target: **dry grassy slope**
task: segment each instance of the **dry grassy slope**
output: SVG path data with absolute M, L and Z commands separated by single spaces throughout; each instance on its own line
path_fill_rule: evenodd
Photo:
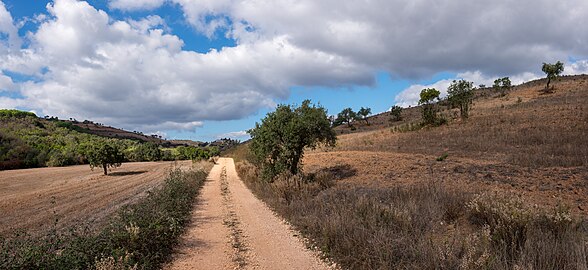
M 542 206 L 550 206 L 562 203 L 571 207 L 575 213 L 588 214 L 588 76 L 573 76 L 563 78 L 555 83 L 556 93 L 542 95 L 540 91 L 544 85 L 541 81 L 524 84 L 515 88 L 505 98 L 494 95 L 482 96 L 475 100 L 470 119 L 464 121 L 452 119 L 453 111 L 442 112 L 451 119 L 449 125 L 409 132 L 395 132 L 390 128 L 387 114 L 372 117 L 372 125 L 368 127 L 360 126 L 356 133 L 340 135 L 335 149 L 320 149 L 308 153 L 304 161 L 308 173 L 329 167 L 342 174 L 340 184 L 380 186 L 410 185 L 422 181 L 433 181 L 462 190 L 476 192 L 490 190 L 520 194 L 530 202 Z M 418 108 L 413 108 L 405 117 L 404 123 L 418 121 Z M 449 158 L 441 162 L 435 160 L 445 152 Z
M 104 126 L 98 125 L 91 123 L 74 123 L 75 125 L 80 127 L 86 129 L 87 133 L 88 133 L 104 137 L 123 139 L 121 138 L 128 139 L 138 140 L 146 142 L 152 142 L 158 144 L 164 144 L 165 140 L 135 133 L 116 128 L 108 126 Z
M 138 140 L 144 142 L 150 142 L 168 147 L 183 146 L 199 146 L 203 144 L 203 142 L 187 140 L 167 140 L 154 137 L 146 135 L 136 133 L 108 126 L 97 125 L 93 123 L 84 123 L 78 122 L 73 124 L 86 130 L 87 133 L 104 137 L 121 139 L 125 139 Z
M 384 112 L 368 117 L 369 126 L 365 121 L 356 121 L 353 125 L 355 129 L 351 128 L 346 125 L 336 126 L 335 130 L 339 135 L 343 134 L 360 133 L 377 130 L 389 127 L 400 127 L 410 123 L 415 124 L 419 123 L 421 119 L 421 110 L 419 106 L 404 108 L 402 112 L 402 121 L 391 121 L 389 112 Z M 508 100 L 509 96 L 515 99 L 509 99 L 514 102 L 519 95 L 522 99 L 535 97 L 539 94 L 536 92 L 532 93 L 524 90 L 532 89 L 541 89 L 545 84 L 545 79 L 539 79 L 533 81 L 527 82 L 520 85 L 514 86 L 504 100 Z M 497 105 L 487 101 L 496 99 L 501 94 L 491 88 L 484 88 L 475 90 L 478 105 L 489 105 L 493 107 Z M 556 81 L 555 85 L 562 83 L 565 85 L 571 83 L 577 83 L 580 87 L 583 81 L 587 81 L 588 75 L 576 75 L 572 76 L 562 76 Z M 456 117 L 455 110 L 449 111 L 446 107 L 442 107 L 444 114 L 452 119 Z M 509 103 L 500 103 L 504 105 Z

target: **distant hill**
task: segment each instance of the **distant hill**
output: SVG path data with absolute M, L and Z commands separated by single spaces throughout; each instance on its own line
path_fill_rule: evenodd
M 86 156 L 93 146 L 102 143 L 107 143 L 115 146 L 122 151 L 125 156 L 126 161 L 146 161 L 194 159 L 207 158 L 231 147 L 239 143 L 237 140 L 223 139 L 208 143 L 185 140 L 167 140 L 155 135 L 146 135 L 138 131 L 131 132 L 89 121 L 78 122 L 74 119 L 66 120 L 61 120 L 55 117 L 38 118 L 34 113 L 15 110 L 0 110 L 0 170 L 52 166 L 63 166 L 87 163 Z
M 337 126 L 334 129 L 338 135 L 345 134 L 358 133 L 377 130 L 387 128 L 391 128 L 400 131 L 407 131 L 417 125 L 421 120 L 421 106 L 411 106 L 402 110 L 402 121 L 392 121 L 389 111 L 373 115 L 368 118 L 369 124 L 362 120 L 355 120 L 351 128 L 345 124 Z M 484 103 L 492 99 L 498 98 L 501 94 L 490 87 L 475 90 L 475 96 L 474 105 L 481 102 Z M 545 79 L 539 79 L 520 84 L 512 87 L 506 94 L 515 93 L 525 89 L 533 88 L 537 88 L 545 85 Z M 580 84 L 583 80 L 588 80 L 588 75 L 573 75 L 569 76 L 560 76 L 555 83 L 556 87 L 558 83 L 570 84 L 571 83 L 576 83 Z M 448 106 L 442 106 L 442 114 L 453 119 L 457 119 L 457 115 L 454 115 L 455 110 L 448 109 Z M 439 105 L 445 105 L 443 100 Z
M 188 140 L 168 140 L 156 135 L 147 135 L 137 131 L 132 132 L 109 126 L 105 126 L 101 124 L 86 120 L 82 122 L 78 122 L 73 119 L 65 122 L 70 122 L 81 129 L 79 131 L 103 137 L 119 139 L 124 139 L 137 140 L 143 142 L 149 142 L 154 143 L 163 147 L 172 147 L 186 146 L 201 147 L 216 146 L 222 151 L 240 143 L 238 141 L 226 138 L 216 140 L 211 142 L 207 142 Z

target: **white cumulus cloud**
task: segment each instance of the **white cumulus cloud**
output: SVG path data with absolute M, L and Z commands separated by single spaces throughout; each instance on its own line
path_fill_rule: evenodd
M 246 132 L 248 131 L 233 131 L 235 132 L 231 132 L 220 134 L 214 137 L 218 138 L 216 139 L 221 139 L 226 138 L 243 140 L 251 138 L 250 137 L 250 135 Z
M 15 24 L 11 15 L 6 8 L 5 4 L 0 0 L 0 53 L 6 53 L 6 49 L 12 48 L 12 49 L 20 47 L 22 42 L 18 34 L 18 29 Z M 7 35 L 6 41 L 2 42 L 2 34 Z
M 186 130 L 182 123 L 187 123 L 190 128 L 197 127 L 194 121 L 238 119 L 251 114 L 263 107 L 275 106 L 274 99 L 286 98 L 292 85 L 309 86 L 315 85 L 338 86 L 373 83 L 370 68 L 350 61 L 344 57 L 313 50 L 304 50 L 294 45 L 284 36 L 276 36 L 271 39 L 208 52 L 204 54 L 181 49 L 184 44 L 180 37 L 165 32 L 165 23 L 159 16 L 151 16 L 139 21 L 119 21 L 111 19 L 106 12 L 96 9 L 84 1 L 57 0 L 48 6 L 50 17 L 40 25 L 38 30 L 30 36 L 30 47 L 13 54 L 4 56 L 6 61 L 0 62 L 0 69 L 16 71 L 35 76 L 39 79 L 22 83 L 20 88 L 28 106 L 49 115 L 82 119 L 91 119 L 131 129 L 143 127 L 148 131 L 171 129 Z
M 289 96 L 291 86 L 347 87 L 374 85 L 376 72 L 388 72 L 392 77 L 415 81 L 425 79 L 441 72 L 456 73 L 458 77 L 489 85 L 496 76 L 511 76 L 513 82 L 540 76 L 540 63 L 567 59 L 571 56 L 588 59 L 588 32 L 580 25 L 588 25 L 588 2 L 584 0 L 570 0 L 555 4 L 547 0 L 498 0 L 491 2 L 462 0 L 416 1 L 390 0 L 351 1 L 325 0 L 109 0 L 108 7 L 128 12 L 152 10 L 167 3 L 182 10 L 185 21 L 198 31 L 210 37 L 220 34 L 235 40 L 236 45 L 203 53 L 186 50 L 182 39 L 166 27 L 165 17 L 153 14 L 137 19 L 117 20 L 85 1 L 56 0 L 47 5 L 47 15 L 36 21 L 39 28 L 19 37 L 18 28 L 4 4 L 0 0 L 0 70 L 20 73 L 35 78 L 12 86 L 26 99 L 20 100 L 2 99 L 2 104 L 14 106 L 21 103 L 43 114 L 94 120 L 130 129 L 144 128 L 154 132 L 165 128 L 183 130 L 197 128 L 197 123 L 208 120 L 240 119 Z M 428 85 L 412 85 L 395 99 L 401 105 L 415 104 L 421 89 Z M 566 72 L 585 72 L 587 64 L 581 60 L 566 68 Z M 433 85 L 444 92 L 451 80 L 442 80 Z
M 110 8 L 124 10 L 128 11 L 143 10 L 150 10 L 158 7 L 162 5 L 166 0 L 112 0 L 108 2 Z

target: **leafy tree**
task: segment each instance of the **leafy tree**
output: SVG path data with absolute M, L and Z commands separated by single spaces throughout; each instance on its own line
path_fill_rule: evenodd
M 494 83 L 493 88 L 501 93 L 501 96 L 505 96 L 507 91 L 512 87 L 511 80 L 510 81 L 509 77 L 502 77 L 504 78 L 499 78 L 494 81 Z
M 162 160 L 167 161 L 171 161 L 175 160 L 174 155 L 173 156 L 172 150 L 166 149 L 167 150 L 162 150 Z
M 562 62 L 558 61 L 557 63 L 553 64 L 543 63 L 542 70 L 547 76 L 547 80 L 546 91 L 549 91 L 549 86 L 552 80 L 556 78 L 564 71 L 564 67 Z
M 301 160 L 303 157 L 305 148 L 313 149 L 319 144 L 324 144 L 330 146 L 334 146 L 336 141 L 336 137 L 328 119 L 326 110 L 322 107 L 311 104 L 310 100 L 305 100 L 300 107 L 288 105 L 279 105 L 274 112 L 268 113 L 261 123 L 256 123 L 255 127 L 247 132 L 251 135 L 251 142 L 250 149 L 258 166 L 262 168 L 262 175 L 267 181 L 272 181 L 275 176 L 283 172 L 288 171 L 292 174 L 297 174 L 301 167 Z
M 329 117 L 328 115 L 328 119 L 332 127 L 334 127 L 340 125 L 340 123 L 338 123 L 336 117 L 334 115 L 330 115 Z
M 147 143 L 139 144 L 135 149 L 133 153 L 133 157 L 135 161 L 157 161 L 162 159 L 162 153 L 160 149 L 159 150 L 159 146 L 154 143 L 150 142 Z
M 439 100 L 440 92 L 434 88 L 426 88 L 421 91 L 420 96 L 419 105 L 422 105 L 422 116 L 424 124 L 433 124 L 437 123 L 438 119 L 437 112 L 439 111 L 434 107 L 434 102 L 436 99 Z
M 353 121 L 357 119 L 357 113 L 355 112 L 350 108 L 344 108 L 339 114 L 338 112 L 337 119 L 334 121 L 340 124 L 344 124 L 343 123 L 347 124 L 348 127 L 351 127 L 353 122 Z
M 361 117 L 362 120 L 366 121 L 366 124 L 369 125 L 368 116 L 371 115 L 371 108 L 367 107 L 368 108 L 361 107 L 359 111 L 357 113 L 358 116 Z
M 108 168 L 112 168 L 119 167 L 125 159 L 124 155 L 122 153 L 119 149 L 117 145 L 108 143 L 100 143 L 91 148 L 87 154 L 87 159 L 89 163 L 92 170 L 96 167 L 102 167 L 104 172 L 104 176 L 108 174 Z
M 219 156 L 220 154 L 220 149 L 218 147 L 214 146 L 210 147 L 208 147 L 205 149 L 206 155 L 206 159 L 211 158 L 209 157 Z
M 462 119 L 466 119 L 469 115 L 470 107 L 472 103 L 474 95 L 474 91 L 473 82 L 469 82 L 464 80 L 455 81 L 455 79 L 451 84 L 448 89 L 448 100 L 454 107 L 458 107 L 460 110 L 460 115 Z
M 403 108 L 399 106 L 395 105 L 396 106 L 392 106 L 390 110 L 390 116 L 392 117 L 391 120 L 394 121 L 398 121 L 402 120 L 402 112 Z

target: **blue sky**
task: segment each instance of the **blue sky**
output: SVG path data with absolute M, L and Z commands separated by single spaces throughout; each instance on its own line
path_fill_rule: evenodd
M 396 104 L 403 106 L 415 105 L 421 88 L 436 87 L 443 92 L 451 80 L 461 78 L 480 84 L 490 84 L 496 77 L 509 76 L 516 83 L 541 77 L 541 62 L 565 61 L 567 74 L 587 73 L 588 69 L 588 33 L 577 26 L 588 24 L 588 2 L 581 0 L 571 0 L 556 6 L 545 0 L 523 0 L 514 5 L 509 1 L 499 0 L 490 5 L 464 0 L 430 2 L 422 0 L 408 2 L 397 0 L 353 1 L 340 2 L 333 0 L 270 1 L 202 0 L 60 0 L 50 1 L 28 0 L 0 0 L 0 107 L 24 109 L 64 118 L 89 119 L 125 129 L 164 134 L 169 138 L 200 140 L 208 141 L 227 136 L 243 139 L 243 131 L 249 129 L 278 103 L 300 104 L 305 98 L 321 104 L 333 115 L 345 108 L 371 107 L 373 112 L 381 112 Z

